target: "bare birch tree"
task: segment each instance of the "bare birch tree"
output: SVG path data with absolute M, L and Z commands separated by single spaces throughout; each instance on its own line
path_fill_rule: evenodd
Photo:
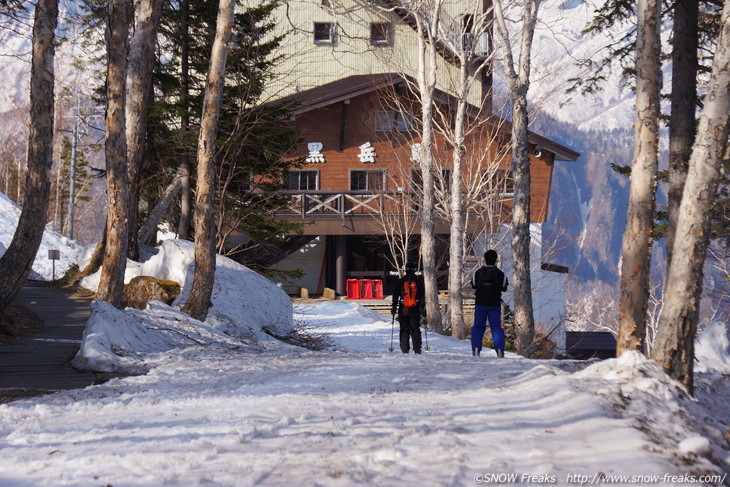
M 467 102 L 469 79 L 462 86 L 467 86 L 460 101 L 434 104 L 434 125 L 435 133 L 433 167 L 435 208 L 435 217 L 449 223 L 451 227 L 449 242 L 452 249 L 455 241 L 459 247 L 456 257 L 449 256 L 449 303 L 447 309 L 447 319 L 453 335 L 463 337 L 463 292 L 466 287 L 465 280 L 474 267 L 465 268 L 465 264 L 473 253 L 474 237 L 466 228 L 479 228 L 479 233 L 495 231 L 504 215 L 508 179 L 503 168 L 507 154 L 495 148 L 504 144 L 504 119 L 493 117 Z M 409 251 L 417 218 L 411 212 L 420 207 L 422 192 L 420 179 L 416 181 L 407 172 L 418 165 L 420 150 L 418 144 L 412 144 L 409 132 L 403 132 L 399 142 L 403 146 L 411 145 L 413 154 L 411 160 L 399 162 L 400 173 L 393 176 L 394 185 L 411 180 L 412 185 L 407 195 L 383 193 L 383 200 L 402 197 L 405 209 L 401 215 L 386 211 L 377 218 L 389 245 L 393 265 L 399 269 L 405 262 L 400 261 Z M 384 108 L 406 114 L 415 111 L 409 97 L 393 92 L 382 98 Z M 452 219 L 452 193 L 456 191 L 455 187 L 460 187 L 457 217 L 459 230 L 454 230 Z M 440 141 L 450 147 L 462 147 L 458 154 L 438 148 Z M 418 88 L 414 83 L 405 83 L 411 94 L 417 96 Z M 455 267 L 460 278 L 452 278 Z M 461 77 L 454 83 L 461 84 Z M 439 157 L 448 152 L 448 157 Z M 479 79 L 471 76 L 472 81 Z M 457 37 L 458 33 L 449 37 Z
M 514 300 L 514 314 L 516 326 L 516 349 L 519 354 L 530 354 L 535 331 L 530 263 L 530 161 L 528 139 L 528 110 L 527 95 L 530 81 L 531 53 L 540 0 L 525 0 L 522 9 L 522 21 L 520 33 L 520 47 L 518 64 L 515 62 L 510 35 L 501 0 L 494 0 L 494 11 L 498 36 L 501 40 L 510 98 L 512 103 L 512 172 L 514 184 L 513 213 L 512 217 L 513 233 L 512 241 L 513 261 L 512 285 Z
M 668 270 L 665 304 L 661 317 L 661 326 L 652 357 L 663 365 L 668 374 L 682 382 L 692 394 L 693 386 L 694 340 L 698 326 L 699 300 L 702 290 L 702 272 L 710 235 L 710 219 L 712 205 L 716 192 L 723 156 L 728 144 L 730 109 L 730 2 L 725 2 L 722 13 L 721 31 L 713 63 L 712 73 L 700 118 L 697 135 L 693 148 L 677 223 L 672 262 Z
M 214 214 L 214 200 L 216 180 L 215 162 L 216 158 L 216 139 L 225 75 L 226 61 L 234 23 L 235 7 L 235 0 L 220 0 L 216 26 L 216 31 L 208 73 L 198 143 L 198 161 L 195 209 L 194 215 L 195 237 L 195 269 L 190 294 L 182 310 L 197 319 L 202 320 L 206 318 L 210 305 L 216 265 L 216 248 Z
M 411 4 L 416 22 L 418 35 L 418 71 L 416 76 L 421 104 L 421 138 L 419 160 L 422 182 L 422 196 L 420 216 L 421 236 L 421 255 L 425 290 L 426 310 L 429 326 L 440 332 L 443 327 L 439 300 L 437 279 L 434 196 L 434 163 L 433 159 L 434 133 L 433 111 L 434 107 L 434 95 L 437 79 L 437 38 L 443 0 L 424 0 L 417 5 Z
M 30 84 L 31 118 L 27 155 L 28 169 L 22 210 L 13 239 L 0 261 L 0 313 L 14 300 L 25 280 L 35 259 L 42 237 L 45 226 L 49 201 L 50 175 L 53 158 L 54 107 L 54 86 L 55 30 L 57 25 L 58 9 L 58 0 L 39 0 L 36 5 L 33 27 L 31 80 Z
M 619 320 L 620 326 L 617 341 L 617 356 L 627 350 L 643 351 L 646 331 L 647 307 L 649 292 L 652 228 L 655 205 L 655 193 L 658 156 L 661 75 L 660 48 L 660 0 L 639 0 L 637 10 L 635 135 L 627 220 L 623 237 L 620 288 Z
M 107 203 L 106 244 L 99 286 L 97 292 L 97 299 L 106 301 L 116 307 L 121 307 L 128 242 L 127 230 L 129 222 L 127 156 L 125 121 L 126 92 L 125 85 L 127 74 L 128 36 L 131 13 L 131 0 L 110 0 L 107 9 L 108 21 L 106 35 L 107 52 L 106 105 L 106 125 L 105 148 L 107 179 Z
M 416 157 L 407 162 L 402 160 L 399 165 L 401 173 L 388 175 L 391 185 L 398 188 L 396 192 L 382 191 L 380 196 L 381 210 L 375 221 L 383 233 L 388 249 L 386 258 L 393 267 L 398 270 L 399 277 L 403 276 L 403 270 L 413 252 L 419 225 L 417 213 L 421 196 L 415 187 L 406 190 L 405 184 L 409 179 L 409 169 L 413 164 L 417 164 L 417 154 L 419 150 L 417 146 L 411 150 Z M 394 96 L 390 96 L 387 102 L 394 102 L 401 110 L 400 100 Z
M 133 260 L 138 259 L 138 233 L 140 173 L 144 150 L 147 120 L 149 109 L 155 44 L 160 17 L 162 0 L 134 0 L 135 10 L 133 27 L 129 43 L 129 53 L 127 75 L 126 128 L 128 167 L 129 195 L 128 257 Z
M 463 339 L 465 335 L 464 330 L 463 296 L 464 276 L 466 203 L 464 181 L 464 166 L 467 162 L 467 138 L 472 130 L 480 125 L 480 120 L 491 115 L 480 110 L 475 113 L 470 113 L 469 95 L 473 86 L 490 60 L 490 56 L 477 57 L 477 47 L 482 36 L 487 35 L 492 23 L 487 21 L 491 14 L 491 8 L 487 12 L 477 11 L 459 18 L 456 25 L 447 30 L 442 28 L 440 38 L 456 59 L 458 70 L 458 78 L 456 82 L 456 109 L 453 114 L 449 113 L 439 130 L 453 147 L 451 177 L 449 195 L 449 214 L 450 228 L 449 251 L 449 302 L 448 311 L 452 334 L 455 338 Z M 471 149 L 476 152 L 478 149 L 472 139 Z

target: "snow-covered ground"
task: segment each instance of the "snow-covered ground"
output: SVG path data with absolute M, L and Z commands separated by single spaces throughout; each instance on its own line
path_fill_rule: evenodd
M 46 230 L 29 278 L 52 281 L 55 272 L 55 278 L 61 277 L 73 264 L 78 263 L 84 250 L 83 247 L 56 232 Z M 17 205 L 4 194 L 0 192 L 0 257 L 4 254 L 11 242 L 16 229 L 20 210 Z M 49 250 L 60 250 L 60 259 L 55 261 L 49 259 Z
M 602 483 L 620 485 L 720 485 L 726 483 L 730 453 L 726 438 L 730 421 L 730 369 L 726 328 L 718 323 L 698 342 L 699 370 L 697 399 L 691 399 L 651 361 L 638 354 L 625 354 L 621 359 L 596 362 L 530 360 L 509 353 L 499 360 L 487 349 L 481 357 L 471 357 L 469 343 L 428 332 L 428 348 L 421 356 L 389 351 L 393 329 L 390 319 L 352 302 L 328 302 L 293 306 L 293 316 L 282 311 L 280 290 L 250 271 L 219 257 L 220 274 L 210 319 L 202 324 L 159 302 L 146 311 L 120 311 L 96 302 L 77 362 L 96 369 L 147 373 L 112 380 L 102 385 L 0 405 L 0 486 L 247 486 L 252 485 L 345 486 L 478 485 L 482 484 L 573 485 Z M 169 242 L 150 261 L 132 267 L 185 281 L 189 271 L 191 248 L 179 242 Z M 331 348 L 313 351 L 281 342 L 260 330 L 285 335 L 292 327 L 328 336 Z M 397 351 L 397 324 L 393 346 Z

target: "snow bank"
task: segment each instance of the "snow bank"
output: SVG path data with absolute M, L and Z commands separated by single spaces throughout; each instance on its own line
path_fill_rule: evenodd
M 226 257 L 217 255 L 211 313 L 216 326 L 222 327 L 222 331 L 232 334 L 240 333 L 241 326 L 250 329 L 264 329 L 279 335 L 285 335 L 291 332 L 293 325 L 291 298 L 270 280 L 242 265 Z M 186 301 L 191 289 L 194 269 L 194 242 L 182 240 L 166 240 L 159 248 L 159 253 L 141 266 L 141 274 L 175 281 L 181 284 L 181 293 L 172 306 L 178 306 Z
M 149 303 L 148 309 L 144 311 L 129 308 L 124 311 L 119 310 L 104 301 L 94 301 L 91 306 L 92 312 L 85 329 L 81 347 L 73 362 L 74 367 L 84 370 L 133 374 L 146 373 L 152 364 L 163 361 L 170 350 L 206 346 L 218 346 L 228 348 L 238 348 L 241 343 L 216 329 L 162 303 L 154 301 Z
M 723 446 L 726 427 L 711 411 L 723 407 L 713 403 L 726 404 L 727 398 L 721 395 L 703 404 L 688 395 L 684 386 L 667 375 L 658 363 L 636 351 L 622 353 L 620 358 L 597 362 L 572 376 L 581 383 L 581 387 L 587 387 L 604 400 L 612 410 L 618 412 L 621 417 L 629 420 L 632 427 L 645 433 L 652 442 L 652 448 L 666 455 L 679 457 L 688 463 L 702 465 L 710 471 L 718 467 L 712 466 L 713 458 L 725 458 L 727 453 Z
M 257 342 L 262 344 L 275 341 L 268 333 L 283 337 L 291 332 L 294 326 L 292 301 L 285 292 L 268 279 L 224 256 L 217 256 L 215 281 L 212 296 L 212 306 L 204 323 L 195 320 L 175 309 L 181 307 L 189 295 L 194 273 L 194 243 L 182 240 L 167 240 L 158 248 L 158 252 L 143 263 L 129 262 L 125 275 L 125 283 L 140 275 L 172 280 L 181 284 L 181 293 L 170 308 L 158 302 L 150 305 L 147 311 L 128 309 L 123 312 L 99 303 L 94 304 L 81 349 L 74 364 L 80 368 L 97 371 L 135 373 L 149 369 L 150 363 L 156 361 L 157 353 L 191 345 L 191 341 L 200 345 L 219 344 L 240 346 L 244 343 Z M 100 272 L 81 281 L 82 286 L 96 290 Z M 205 337 L 192 339 L 189 331 L 181 332 L 180 326 L 183 330 L 201 329 L 195 332 Z
M 293 326 L 291 298 L 281 289 L 268 279 L 240 264 L 226 257 L 217 255 L 216 270 L 212 299 L 211 314 L 218 316 L 218 326 L 235 327 L 222 330 L 234 334 L 237 326 L 269 330 L 278 335 L 285 335 L 290 332 Z M 194 269 L 194 243 L 186 240 L 165 240 L 158 249 L 158 253 L 143 263 L 128 262 L 125 277 L 125 283 L 137 276 L 143 275 L 172 280 L 181 284 L 181 292 L 172 307 L 181 307 L 189 295 L 192 284 Z M 98 287 L 100 272 L 81 280 L 82 286 L 95 291 Z M 227 318 L 234 321 L 239 325 L 223 325 Z
M 709 324 L 696 340 L 695 349 L 696 362 L 695 369 L 696 372 L 717 372 L 723 374 L 730 374 L 730 341 L 728 338 L 727 324 L 720 322 L 714 322 Z
M 53 261 L 48 259 L 48 250 L 60 250 L 60 260 L 55 261 L 55 278 L 61 277 L 72 265 L 77 263 L 84 248 L 75 242 L 56 232 L 45 229 L 39 249 L 29 277 L 30 279 L 51 281 L 54 276 Z M 19 207 L 5 195 L 0 192 L 0 256 L 2 256 L 12 241 L 21 211 Z

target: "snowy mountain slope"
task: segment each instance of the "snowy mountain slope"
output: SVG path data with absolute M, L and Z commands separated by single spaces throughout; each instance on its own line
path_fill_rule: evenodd
M 28 103 L 28 74 L 30 70 L 29 58 L 30 46 L 29 38 L 16 35 L 14 31 L 2 29 L 0 33 L 0 44 L 2 48 L 2 56 L 0 56 L 0 71 L 3 81 L 3 88 L 0 92 L 0 113 L 9 112 L 12 108 Z
M 99 84 L 98 74 L 94 71 L 99 69 L 97 58 L 98 54 L 83 47 L 79 28 L 74 18 L 77 14 L 76 2 L 59 2 L 59 26 L 56 33 L 57 43 L 54 66 L 55 85 L 54 90 L 58 99 L 79 97 L 89 98 L 93 89 Z M 12 20 L 2 16 L 3 25 L 0 29 L 0 74 L 3 80 L 3 88 L 0 92 L 0 116 L 13 111 L 17 108 L 27 109 L 29 104 L 30 67 L 32 47 L 31 37 L 33 17 L 31 11 L 18 20 Z
M 592 130 L 606 131 L 630 129 L 634 119 L 634 95 L 630 80 L 624 79 L 621 67 L 617 62 L 601 73 L 605 78 L 600 85 L 601 91 L 592 94 L 566 93 L 567 89 L 573 84 L 572 80 L 584 78 L 592 73 L 578 61 L 590 60 L 597 63 L 603 57 L 605 48 L 636 28 L 634 21 L 628 20 L 610 29 L 588 36 L 581 32 L 594 17 L 597 7 L 604 3 L 581 0 L 549 0 L 541 3 L 533 47 L 533 66 L 530 95 L 534 108 L 545 112 L 557 120 L 569 123 L 576 129 L 584 132 Z M 666 22 L 662 36 L 665 46 L 671 31 L 671 26 Z M 664 70 L 664 80 L 671 80 L 671 69 L 668 63 Z

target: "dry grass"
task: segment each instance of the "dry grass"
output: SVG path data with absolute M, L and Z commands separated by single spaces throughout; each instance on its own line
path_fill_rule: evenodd
M 24 307 L 16 303 L 11 303 L 0 316 L 0 345 L 7 344 L 20 337 L 40 331 L 43 327 L 43 322 L 36 314 Z

